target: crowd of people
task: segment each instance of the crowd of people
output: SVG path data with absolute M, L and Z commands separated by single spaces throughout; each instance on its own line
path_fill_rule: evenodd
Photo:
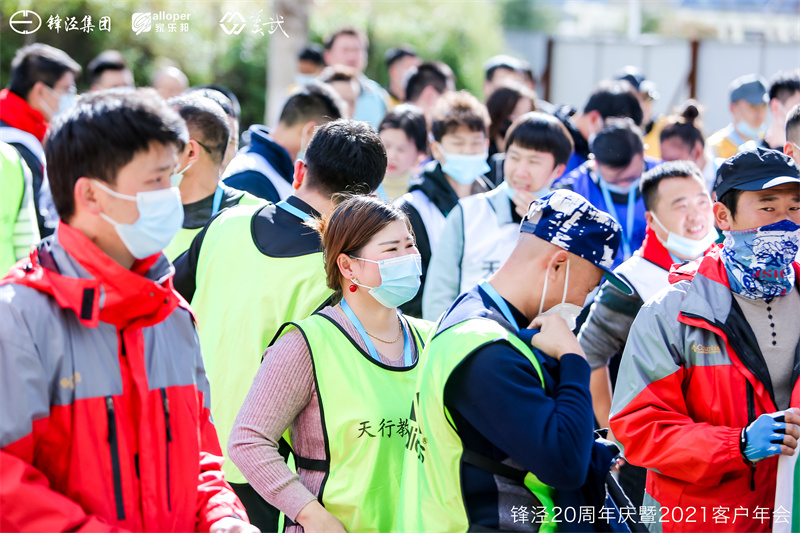
M 730 125 L 705 136 L 700 102 L 690 100 L 665 115 L 653 116 L 657 87 L 633 66 L 598 84 L 580 109 L 541 100 L 530 65 L 505 54 L 486 61 L 482 97 L 457 89 L 452 69 L 440 61 L 423 59 L 408 45 L 386 53 L 387 88 L 364 76 L 369 41 L 361 30 L 347 26 L 303 50 L 276 125 L 240 124 L 240 104 L 233 90 L 217 85 L 193 86 L 175 65 L 156 72 L 149 87 L 138 88 L 121 52 L 108 50 L 86 65 L 86 94 L 76 95 L 82 68 L 65 51 L 40 43 L 18 49 L 0 107 L 0 531 L 130 530 L 141 531 L 644 531 L 769 531 L 790 513 L 775 501 L 780 456 L 793 456 L 800 438 L 800 325 L 790 309 L 800 307 L 800 70 L 735 78 L 728 89 Z

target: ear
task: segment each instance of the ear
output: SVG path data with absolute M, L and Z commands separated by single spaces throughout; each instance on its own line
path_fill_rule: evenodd
M 787 140 L 783 148 L 783 150 L 784 154 L 797 160 L 796 155 L 798 154 L 794 154 L 794 147 L 792 143 L 787 139 Z
M 645 211 L 645 217 L 647 224 L 650 228 L 653 228 L 654 220 L 653 222 L 653 217 L 650 211 Z
M 96 189 L 91 179 L 84 177 L 80 177 L 76 182 L 73 190 L 75 206 L 75 212 L 83 211 L 98 215 L 101 211 L 96 193 Z
M 303 125 L 301 129 L 300 142 L 300 150 L 305 151 L 310 140 L 313 135 L 315 128 L 319 125 L 314 121 L 308 121 Z
M 550 268 L 549 270 L 552 282 L 554 281 L 566 271 L 566 266 L 569 259 L 569 255 L 567 251 L 559 248 L 559 249 L 551 258 L 549 264 Z
M 294 164 L 294 171 L 292 187 L 297 191 L 303 184 L 307 169 L 306 163 L 301 160 L 297 160 Z
M 439 142 L 434 141 L 429 144 L 431 151 L 432 157 L 441 163 L 445 163 L 445 159 L 440 148 Z
M 733 219 L 730 212 L 726 206 L 720 202 L 716 202 L 713 207 L 714 216 L 716 225 L 720 230 L 725 231 L 731 229 L 731 223 Z
M 547 185 L 551 184 L 563 174 L 566 165 L 562 163 L 555 166 L 555 167 L 549 178 Z
M 180 169 L 186 168 L 188 165 L 193 164 L 198 160 L 200 156 L 200 152 L 201 148 L 196 140 L 190 139 L 185 148 L 181 157 L 186 157 L 186 162 L 180 166 Z
M 353 269 L 354 265 L 358 262 L 351 259 L 347 254 L 341 253 L 337 258 L 336 262 L 341 274 L 345 279 L 350 280 L 355 277 L 357 277 Z
M 773 116 L 779 116 L 780 114 L 780 102 L 777 98 L 773 98 L 768 102 L 768 107 L 770 111 Z

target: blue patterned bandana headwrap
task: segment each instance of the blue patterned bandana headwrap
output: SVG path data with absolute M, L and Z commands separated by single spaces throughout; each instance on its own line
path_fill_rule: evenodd
M 742 296 L 753 300 L 761 298 L 767 300 L 787 294 L 795 284 L 795 275 L 792 263 L 797 255 L 800 238 L 800 226 L 789 220 L 784 220 L 773 224 L 748 230 L 736 231 L 724 231 L 725 239 L 722 251 L 722 259 L 727 271 L 731 290 Z

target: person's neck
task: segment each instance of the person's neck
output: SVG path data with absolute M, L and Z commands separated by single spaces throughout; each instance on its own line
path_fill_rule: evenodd
M 75 216 L 67 222 L 72 228 L 79 231 L 102 251 L 106 255 L 122 267 L 129 270 L 132 266 L 136 259 L 128 250 L 117 235 L 115 230 L 111 227 L 110 231 L 104 231 L 99 225 L 106 224 L 110 225 L 98 217 L 95 221 L 89 220 L 89 214 Z
M 213 170 L 200 168 L 196 169 L 194 167 L 186 171 L 179 187 L 181 195 L 181 200 L 183 205 L 191 204 L 213 195 L 218 185 L 219 179 L 219 167 Z
M 782 150 L 786 142 L 785 129 L 782 123 L 777 120 L 773 120 L 768 129 L 765 138 L 766 143 L 773 149 Z
M 490 277 L 488 281 L 501 297 L 522 313 L 528 321 L 532 321 L 538 314 L 538 310 L 529 309 L 527 303 L 530 301 L 536 301 L 538 306 L 539 297 L 530 298 L 520 290 L 520 286 L 519 279 L 525 279 L 513 273 L 506 263 L 492 276 Z
M 445 177 L 448 183 L 454 191 L 459 198 L 464 198 L 471 195 L 472 191 L 473 183 L 467 184 L 463 184 L 458 182 L 445 173 Z
M 299 149 L 299 147 L 296 147 L 298 134 L 283 123 L 279 123 L 270 133 L 270 135 L 274 141 L 288 152 L 292 161 L 296 160 Z
M 297 190 L 295 191 L 294 196 L 310 206 L 322 216 L 327 218 L 334 209 L 334 205 L 330 198 L 304 186 L 302 186 Z
M 379 338 L 389 340 L 394 338 L 398 333 L 398 321 L 396 308 L 387 308 L 376 301 L 368 292 L 369 289 L 360 286 L 354 294 L 346 290 L 343 297 L 361 323 L 366 332 Z
M 401 100 L 403 99 L 404 87 L 401 83 L 391 83 L 389 88 L 392 94 L 397 98 Z

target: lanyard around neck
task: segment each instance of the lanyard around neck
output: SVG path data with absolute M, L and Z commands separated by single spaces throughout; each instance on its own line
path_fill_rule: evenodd
M 277 203 L 276 207 L 280 208 L 292 215 L 304 221 L 313 218 L 311 214 L 303 212 L 303 211 L 284 200 Z
M 222 186 L 218 185 L 215 191 L 212 206 L 212 210 L 211 215 L 212 217 L 219 211 L 221 204 L 223 193 Z
M 631 247 L 633 237 L 634 215 L 636 199 L 636 189 L 632 188 L 628 193 L 627 216 L 627 227 L 622 228 L 621 242 L 623 250 L 623 260 L 629 259 L 632 255 Z M 618 215 L 610 194 L 602 177 L 598 175 L 598 184 L 601 190 L 607 211 L 617 222 L 621 224 L 620 218 Z
M 380 357 L 372 341 L 366 332 L 360 321 L 344 298 L 341 301 L 341 307 L 346 316 L 354 326 L 364 342 L 371 357 L 377 362 L 381 362 Z M 403 329 L 404 341 L 403 355 L 404 361 L 404 367 L 410 367 L 412 363 L 411 343 L 408 332 L 400 319 L 400 324 Z
M 497 306 L 505 318 L 509 322 L 516 332 L 519 332 L 519 327 L 509 307 L 506 302 L 486 280 L 480 282 L 479 286 L 493 301 Z

